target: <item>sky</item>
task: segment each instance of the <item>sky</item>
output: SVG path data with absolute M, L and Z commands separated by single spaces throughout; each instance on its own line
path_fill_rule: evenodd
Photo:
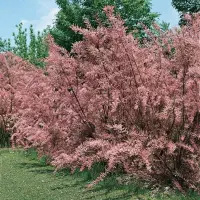
M 0 33 L 0 37 L 4 39 L 10 38 L 12 37 L 12 33 L 16 31 L 15 25 L 23 21 L 24 27 L 29 27 L 32 23 L 36 31 L 42 31 L 48 25 L 52 25 L 54 19 L 56 14 L 59 10 L 54 0 L 0 0 L 0 28 L 1 26 Z M 175 9 L 171 5 L 171 0 L 152 0 L 152 11 L 157 12 L 161 14 L 160 19 L 171 24 L 171 27 L 178 25 L 178 14 Z
M 170 25 L 171 27 L 178 26 L 179 16 L 178 12 L 173 8 L 171 4 L 171 0 L 152 0 L 152 10 L 153 12 L 157 12 L 161 14 L 159 18 L 160 18 L 160 21 L 164 21 L 170 23 Z

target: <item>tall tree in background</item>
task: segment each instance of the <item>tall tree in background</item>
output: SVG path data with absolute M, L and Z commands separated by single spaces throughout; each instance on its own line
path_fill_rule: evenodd
M 13 52 L 20 57 L 25 59 L 26 61 L 28 58 L 28 53 L 27 36 L 27 31 L 26 27 L 23 31 L 23 24 L 21 23 L 18 25 L 16 25 L 17 31 L 17 33 L 13 33 L 14 40 L 15 46 L 13 48 Z
M 37 66 L 42 67 L 44 66 L 44 61 L 43 63 L 42 59 L 48 56 L 48 47 L 46 41 L 45 43 L 45 38 L 49 32 L 49 27 L 48 27 L 41 32 L 39 30 L 36 35 L 33 27 L 31 24 L 29 31 L 30 42 L 28 48 L 28 60 L 33 64 Z
M 11 46 L 11 40 L 10 39 L 6 40 L 4 38 L 4 41 L 1 37 L 0 39 L 0 52 L 2 52 L 11 51 L 12 47 Z
M 186 24 L 186 20 L 184 20 L 184 14 L 188 13 L 189 14 L 196 13 L 200 11 L 200 0 L 172 0 L 172 4 L 175 9 L 180 13 L 180 18 L 179 25 L 184 25 Z
M 29 32 L 29 36 L 28 38 L 27 28 L 23 29 L 23 25 L 21 22 L 20 24 L 16 26 L 18 30 L 18 32 L 17 33 L 13 33 L 14 39 L 14 43 L 13 52 L 17 55 L 35 65 L 39 67 L 44 67 L 44 61 L 43 63 L 42 59 L 48 56 L 48 49 L 47 45 L 45 41 L 45 38 L 49 32 L 49 27 L 48 27 L 41 32 L 39 31 L 38 30 L 37 35 L 34 30 L 33 25 L 30 25 Z
M 111 5 L 115 6 L 115 10 L 116 14 L 120 14 L 121 18 L 125 21 L 125 26 L 127 26 L 129 31 L 138 30 L 137 37 L 142 38 L 146 36 L 143 30 L 143 26 L 140 23 L 144 24 L 145 26 L 150 27 L 152 23 L 156 20 L 159 15 L 160 14 L 151 12 L 151 1 L 149 0 L 89 0 L 56 0 L 57 5 L 59 6 L 60 10 L 56 16 L 55 25 L 51 32 L 57 44 L 69 50 L 71 49 L 73 42 L 80 41 L 82 37 L 78 34 L 73 32 L 71 29 L 71 25 L 77 25 L 81 27 L 85 26 L 84 22 L 86 18 L 89 20 L 92 26 L 97 27 L 96 17 L 103 23 L 107 22 L 106 21 L 106 17 L 102 10 L 106 5 Z
M 11 44 L 11 39 L 5 40 L 4 40 L 0 38 L 0 52 L 5 52 L 10 51 L 22 58 L 37 66 L 38 67 L 44 67 L 43 57 L 45 59 L 48 55 L 48 47 L 46 41 L 45 43 L 45 39 L 48 33 L 50 28 L 48 27 L 41 32 L 39 30 L 36 34 L 33 27 L 34 26 L 30 24 L 29 31 L 25 28 L 23 28 L 23 24 L 21 23 L 18 25 L 16 25 L 17 30 L 13 35 L 13 44 Z

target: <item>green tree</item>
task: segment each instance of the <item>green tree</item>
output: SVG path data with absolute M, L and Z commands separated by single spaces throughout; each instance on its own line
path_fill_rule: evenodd
M 169 30 L 170 25 L 171 24 L 164 21 L 160 22 L 162 23 L 159 23 L 159 25 L 161 29 L 161 30 L 165 32 Z
M 37 53 L 36 48 L 37 41 L 36 40 L 36 36 L 34 32 L 33 25 L 31 25 L 29 31 L 30 29 L 30 41 L 28 50 L 29 58 L 32 62 L 33 63 L 35 64 L 37 62 L 36 51 Z
M 45 28 L 42 32 L 38 31 L 37 33 L 36 40 L 36 46 L 35 44 L 36 52 L 36 61 L 35 65 L 42 67 L 44 67 L 44 62 L 41 60 L 47 57 L 48 55 L 48 46 L 45 40 L 46 36 L 48 35 L 50 31 L 50 27 Z
M 17 24 L 16 27 L 18 31 L 17 33 L 13 33 L 14 40 L 15 46 L 13 48 L 13 52 L 17 55 L 25 59 L 28 59 L 28 53 L 27 36 L 27 31 L 26 27 L 23 31 L 23 25 L 21 22 L 18 26 Z
M 180 12 L 184 12 L 184 13 L 188 12 L 191 13 L 195 13 L 200 11 L 200 1 L 198 0 L 172 0 L 172 5 Z
M 12 47 L 11 48 L 11 43 L 10 39 L 6 40 L 3 40 L 1 37 L 0 40 L 0 52 L 2 52 L 11 51 Z
M 128 27 L 128 31 L 138 30 L 137 37 L 142 38 L 146 36 L 143 30 L 143 26 L 139 23 L 143 23 L 145 26 L 150 27 L 152 23 L 156 20 L 159 15 L 160 14 L 151 12 L 151 1 L 149 0 L 90 0 L 55 0 L 60 9 L 56 17 L 55 24 L 51 32 L 57 44 L 69 50 L 71 49 L 73 43 L 82 39 L 82 37 L 78 34 L 73 32 L 70 27 L 75 24 L 81 27 L 85 27 L 84 20 L 87 19 L 90 21 L 91 25 L 95 27 L 97 26 L 96 20 L 97 16 L 102 23 L 105 23 L 106 18 L 104 12 L 101 10 L 107 5 L 111 5 L 115 6 L 115 10 L 116 14 L 120 14 L 121 18 L 125 21 L 125 25 Z
M 38 31 L 36 35 L 33 28 L 33 25 L 31 25 L 29 31 L 30 33 L 29 38 L 30 36 L 30 41 L 28 47 L 28 60 L 33 64 L 40 67 L 44 67 L 44 61 L 43 63 L 42 59 L 48 56 L 48 47 L 45 41 L 45 38 L 49 32 L 49 28 L 47 27 L 48 28 L 42 31 L 43 32 Z
M 200 11 L 200 0 L 172 0 L 172 4 L 175 9 L 180 13 L 180 18 L 179 25 L 183 25 L 186 24 L 186 20 L 184 20 L 184 14 L 189 13 L 187 14 L 191 14 L 196 13 Z
M 25 28 L 23 28 L 23 24 L 21 23 L 18 25 L 16 25 L 17 31 L 16 33 L 13 33 L 14 43 L 13 47 L 11 44 L 11 40 L 10 39 L 6 40 L 2 40 L 0 37 L 0 50 L 1 52 L 10 51 L 22 58 L 37 66 L 38 67 L 44 67 L 43 57 L 45 59 L 48 55 L 48 46 L 45 40 L 46 37 L 49 33 L 50 28 L 48 27 L 41 32 L 39 30 L 36 34 L 33 27 L 34 26 L 30 24 L 29 31 Z

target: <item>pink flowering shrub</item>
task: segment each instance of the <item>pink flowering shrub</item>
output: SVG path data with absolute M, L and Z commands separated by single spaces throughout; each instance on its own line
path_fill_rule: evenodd
M 8 64 L 4 56 L 0 55 L 0 98 L 0 146 L 2 147 L 8 145 L 9 145 L 10 130 L 9 130 L 11 123 L 11 116 L 13 100 L 14 97 L 13 90 L 10 78 L 10 72 L 9 74 Z
M 110 172 L 119 166 L 127 173 L 133 174 L 140 178 L 158 182 L 171 181 L 179 189 L 191 188 L 199 190 L 200 172 L 199 164 L 200 160 L 199 110 L 200 56 L 200 19 L 197 15 L 190 26 L 163 34 L 158 38 L 150 35 L 152 40 L 141 47 L 131 34 L 127 34 L 123 21 L 113 15 L 113 7 L 108 6 L 104 9 L 110 25 L 106 27 L 100 24 L 97 29 L 93 29 L 87 21 L 88 30 L 73 26 L 73 30 L 83 35 L 84 40 L 74 44 L 72 52 L 68 52 L 55 44 L 50 36 L 49 41 L 50 55 L 47 61 L 47 70 L 46 75 L 41 71 L 35 69 L 22 76 L 25 80 L 26 86 L 19 84 L 18 95 L 22 97 L 18 113 L 19 117 L 15 125 L 16 131 L 12 137 L 14 142 L 27 148 L 36 147 L 41 154 L 49 155 L 57 169 L 69 167 L 73 170 L 89 168 L 96 162 L 102 161 L 107 163 L 106 169 L 93 184 L 101 180 Z
M 39 91 L 41 87 L 45 84 L 45 80 L 41 79 L 41 74 L 45 77 L 42 70 L 38 70 L 34 66 L 11 53 L 0 54 L 0 78 L 1 82 L 0 89 L 0 124 L 3 131 L 2 132 L 1 144 L 4 145 L 5 141 L 4 142 L 3 137 L 8 139 L 8 136 L 17 131 L 20 132 L 20 130 L 23 126 L 23 124 L 28 124 L 29 116 L 25 114 L 27 109 L 32 109 L 28 106 L 33 106 L 38 103 L 36 100 L 37 91 Z M 34 116 L 31 114 L 31 120 L 32 122 Z M 40 85 L 38 88 L 39 83 L 36 81 L 41 81 Z M 30 113 L 34 114 L 33 109 Z M 26 144 L 19 140 L 23 145 Z M 21 125 L 18 128 L 18 122 Z M 23 119 L 23 123 L 20 123 Z

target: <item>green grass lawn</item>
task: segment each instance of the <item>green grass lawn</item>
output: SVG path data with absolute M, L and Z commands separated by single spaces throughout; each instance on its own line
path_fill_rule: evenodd
M 7 149 L 0 149 L 0 200 L 91 200 L 162 200 L 199 200 L 200 196 L 198 196 L 193 193 L 189 194 L 185 197 L 179 193 L 171 192 L 159 192 L 153 196 L 154 192 L 149 189 L 145 189 L 142 185 L 133 183 L 126 185 L 122 185 L 118 183 L 114 175 L 107 178 L 107 179 L 91 189 L 87 189 L 86 185 L 91 182 L 98 173 L 98 165 L 90 172 L 86 171 L 73 174 L 72 176 L 67 170 L 54 174 L 53 173 L 54 169 L 50 166 L 47 166 L 42 160 L 38 161 L 35 157 L 36 156 L 27 154 L 22 151 L 14 151 Z

